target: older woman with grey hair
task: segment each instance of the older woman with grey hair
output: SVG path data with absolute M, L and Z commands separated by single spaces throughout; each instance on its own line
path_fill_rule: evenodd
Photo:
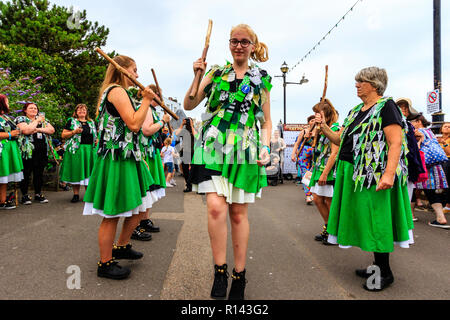
M 369 252 L 373 252 L 375 260 L 374 265 L 379 268 L 355 270 L 358 276 L 368 279 L 364 285 L 365 290 L 380 291 L 393 283 L 394 279 L 389 263 L 389 255 L 394 249 L 394 243 L 406 248 L 413 243 L 413 223 L 407 187 L 407 177 L 408 173 L 406 155 L 407 151 L 405 134 L 406 124 L 399 108 L 390 97 L 383 97 L 388 81 L 387 73 L 384 69 L 373 67 L 362 69 L 356 76 L 357 95 L 363 102 L 351 110 L 342 127 L 338 133 L 332 131 L 325 122 L 323 114 L 316 114 L 316 122 L 320 123 L 322 131 L 334 144 L 340 145 L 334 190 L 327 230 L 329 234 L 328 242 L 336 243 L 345 248 L 355 246 Z M 374 278 L 369 270 L 380 270 Z

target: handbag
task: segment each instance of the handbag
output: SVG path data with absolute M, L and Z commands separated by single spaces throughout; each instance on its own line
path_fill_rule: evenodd
M 431 132 L 427 129 L 423 130 L 419 130 L 425 135 L 425 139 L 420 148 L 420 149 L 424 154 L 425 158 L 425 162 L 427 166 L 436 165 L 448 161 L 447 155 L 440 145 L 437 140 Z
M 424 173 L 420 173 L 416 182 L 416 183 L 420 183 L 424 182 L 428 180 L 428 172 L 425 161 L 425 156 L 423 151 L 419 151 L 421 160 L 422 161 L 422 165 L 425 171 Z
M 307 186 L 309 186 L 311 178 L 312 178 L 312 173 L 311 171 L 307 171 L 304 175 L 301 182 L 303 182 L 301 183 Z

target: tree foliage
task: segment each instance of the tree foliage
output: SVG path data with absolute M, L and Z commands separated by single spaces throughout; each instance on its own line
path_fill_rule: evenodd
M 73 8 L 51 5 L 48 0 L 12 0 L 7 2 L 0 0 L 0 45 L 0 67 L 7 68 L 11 71 L 10 77 L 17 79 L 26 77 L 33 78 L 42 77 L 42 92 L 53 94 L 62 105 L 84 103 L 88 105 L 93 113 L 97 101 L 98 91 L 104 76 L 108 63 L 93 50 L 97 47 L 103 47 L 106 43 L 109 32 L 107 28 L 87 19 L 86 11 L 75 13 Z M 115 52 L 109 55 L 114 56 Z
M 56 136 L 59 136 L 64 125 L 67 117 L 72 111 L 69 105 L 63 105 L 56 94 L 43 92 L 41 82 L 44 78 L 40 76 L 35 78 L 25 77 L 13 80 L 11 70 L 0 68 L 0 92 L 8 97 L 11 115 L 15 117 L 21 114 L 23 107 L 26 102 L 31 101 L 38 105 L 41 112 L 45 112 L 46 116 L 55 127 L 57 129 Z

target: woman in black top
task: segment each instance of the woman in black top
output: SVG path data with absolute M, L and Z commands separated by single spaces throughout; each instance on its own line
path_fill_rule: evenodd
M 181 147 L 179 152 L 182 163 L 182 168 L 183 174 L 186 184 L 186 189 L 183 191 L 186 193 L 192 191 L 191 174 L 191 164 L 194 147 L 194 142 L 196 134 L 192 118 L 187 118 L 182 121 L 180 128 L 175 131 L 175 135 L 182 138 Z
M 47 203 L 48 201 L 42 193 L 43 179 L 43 173 L 48 161 L 49 143 L 47 135 L 52 135 L 56 131 L 50 123 L 45 120 L 45 114 L 39 112 L 38 106 L 33 103 L 25 103 L 23 110 L 25 116 L 17 117 L 16 122 L 22 134 L 19 138 L 19 142 L 21 149 L 24 168 L 24 178 L 20 186 L 22 194 L 22 203 L 27 205 L 31 204 L 31 199 L 28 193 L 28 186 L 31 173 L 33 173 L 33 180 L 35 196 L 35 201 L 42 203 Z
M 320 125 L 323 133 L 335 144 L 340 145 L 336 174 L 335 186 L 327 230 L 329 234 L 328 241 L 346 248 L 356 246 L 365 251 L 374 253 L 376 267 L 356 270 L 358 276 L 368 279 L 364 285 L 365 289 L 371 291 L 381 291 L 395 281 L 389 263 L 389 255 L 394 249 L 394 243 L 406 249 L 414 242 L 412 232 L 413 226 L 410 202 L 407 189 L 408 170 L 406 157 L 407 151 L 406 124 L 398 107 L 391 98 L 383 96 L 388 80 L 386 70 L 371 66 L 360 71 L 355 78 L 358 97 L 362 100 L 361 104 L 352 109 L 339 132 L 335 133 L 325 124 L 323 114 L 316 114 L 316 120 Z M 379 271 L 372 278 L 372 270 Z
M 94 145 L 96 137 L 96 129 L 94 121 L 90 119 L 88 115 L 87 106 L 83 104 L 78 104 L 72 116 L 68 121 L 62 133 L 62 138 L 66 140 L 64 156 L 60 174 L 61 181 L 72 184 L 74 194 L 71 203 L 79 202 L 79 196 L 80 186 L 87 188 L 90 176 L 92 171 L 94 160 Z

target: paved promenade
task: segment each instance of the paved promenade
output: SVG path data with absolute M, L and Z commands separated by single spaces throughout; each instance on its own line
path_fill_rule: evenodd
M 45 193 L 51 203 L 45 204 L 34 203 L 30 206 L 20 206 L 14 211 L 0 211 L 0 300 L 24 299 L 79 300 L 208 300 L 213 278 L 213 265 L 207 229 L 205 200 L 203 196 L 182 193 L 184 182 L 178 177 L 178 187 L 167 190 L 167 197 L 153 207 L 152 218 L 161 229 L 150 242 L 132 241 L 134 248 L 145 253 L 141 261 L 122 261 L 133 270 L 130 278 L 124 281 L 115 281 L 96 277 L 98 255 L 97 232 L 101 217 L 82 217 L 83 203 L 71 204 L 72 192 Z M 333 246 L 325 246 L 313 240 L 314 235 L 321 231 L 322 222 L 315 206 L 306 206 L 302 189 L 290 182 L 263 190 L 263 199 L 249 207 L 251 230 L 248 254 L 246 298 L 250 300 L 299 300 L 434 299 L 450 299 L 450 231 L 431 228 L 426 224 L 434 216 L 428 212 L 418 210 L 416 214 L 419 219 L 414 232 L 416 244 L 409 249 L 397 248 L 391 256 L 391 266 L 395 276 L 395 284 L 381 293 L 368 293 L 362 288 L 363 280 L 354 275 L 354 269 L 368 266 L 373 260 L 373 255 L 356 248 L 346 250 Z M 80 289 L 68 289 L 68 280 L 72 274 L 67 270 L 81 270 Z M 231 270 L 233 266 L 231 242 L 229 238 L 228 263 Z

